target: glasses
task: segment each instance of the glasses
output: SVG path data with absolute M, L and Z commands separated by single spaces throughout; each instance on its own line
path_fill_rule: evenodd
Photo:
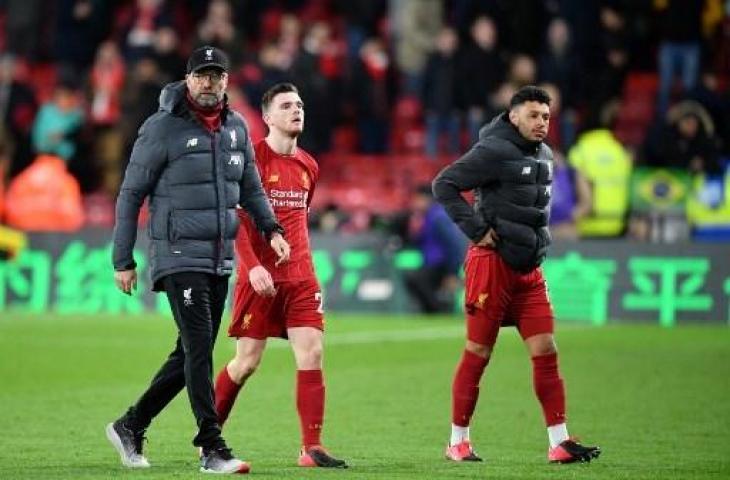
M 193 73 L 192 76 L 196 81 L 201 82 L 207 79 L 212 83 L 215 84 L 219 83 L 226 73 L 222 72 L 208 72 L 206 73 Z

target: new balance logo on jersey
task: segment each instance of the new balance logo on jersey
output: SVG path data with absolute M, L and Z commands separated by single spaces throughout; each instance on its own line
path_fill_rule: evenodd
M 241 163 L 241 156 L 237 154 L 233 154 L 235 155 L 231 155 L 230 159 L 228 163 L 230 165 L 240 165 Z
M 183 291 L 184 306 L 188 307 L 193 305 L 192 294 L 192 287 L 185 289 Z
M 197 138 L 191 138 L 189 139 L 188 140 L 186 146 L 188 148 L 197 146 L 198 140 Z
M 524 175 L 529 175 L 531 172 L 531 168 L 530 166 L 527 166 L 523 167 L 521 174 Z

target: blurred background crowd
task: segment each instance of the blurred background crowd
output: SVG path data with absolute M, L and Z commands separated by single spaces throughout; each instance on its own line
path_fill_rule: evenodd
M 557 238 L 626 237 L 647 241 L 725 240 L 730 238 L 730 94 L 730 0 L 0 0 L 0 209 L 1 222 L 23 231 L 66 231 L 112 225 L 114 201 L 138 127 L 155 110 L 162 85 L 183 78 L 188 53 L 206 43 L 224 48 L 231 56 L 229 101 L 247 118 L 254 140 L 266 135 L 258 104 L 262 93 L 275 82 L 292 81 L 300 88 L 307 114 L 301 145 L 319 158 L 322 174 L 313 203 L 312 227 L 347 233 L 385 231 L 422 246 L 443 233 L 443 228 L 429 232 L 439 214 L 424 187 L 441 167 L 454 159 L 477 139 L 479 128 L 507 105 L 510 95 L 523 85 L 536 84 L 548 89 L 554 100 L 549 142 L 556 155 L 552 225 Z

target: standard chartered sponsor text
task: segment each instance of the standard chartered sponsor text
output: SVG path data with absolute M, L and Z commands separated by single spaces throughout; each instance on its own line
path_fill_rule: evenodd
M 273 207 L 304 208 L 307 206 L 308 191 L 294 190 L 286 190 L 270 189 L 270 200 Z

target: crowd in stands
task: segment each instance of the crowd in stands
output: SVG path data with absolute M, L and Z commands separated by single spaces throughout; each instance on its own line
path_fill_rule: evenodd
M 306 127 L 300 144 L 321 160 L 322 179 L 313 203 L 313 222 L 322 229 L 359 232 L 375 228 L 397 230 L 399 212 L 407 210 L 412 193 L 477 140 L 481 126 L 504 108 L 517 88 L 531 83 L 545 87 L 553 98 L 549 143 L 556 154 L 552 220 L 556 236 L 565 238 L 630 236 L 658 242 L 694 238 L 721 238 L 730 231 L 729 167 L 730 145 L 730 3 L 720 0 L 131 0 L 0 0 L 0 220 L 20 229 L 73 231 L 81 226 L 111 226 L 115 198 L 138 127 L 155 110 L 162 85 L 183 78 L 187 54 L 197 46 L 208 44 L 223 48 L 231 55 L 229 102 L 246 117 L 255 141 L 266 134 L 257 105 L 262 93 L 275 82 L 293 81 L 299 88 L 306 105 Z

